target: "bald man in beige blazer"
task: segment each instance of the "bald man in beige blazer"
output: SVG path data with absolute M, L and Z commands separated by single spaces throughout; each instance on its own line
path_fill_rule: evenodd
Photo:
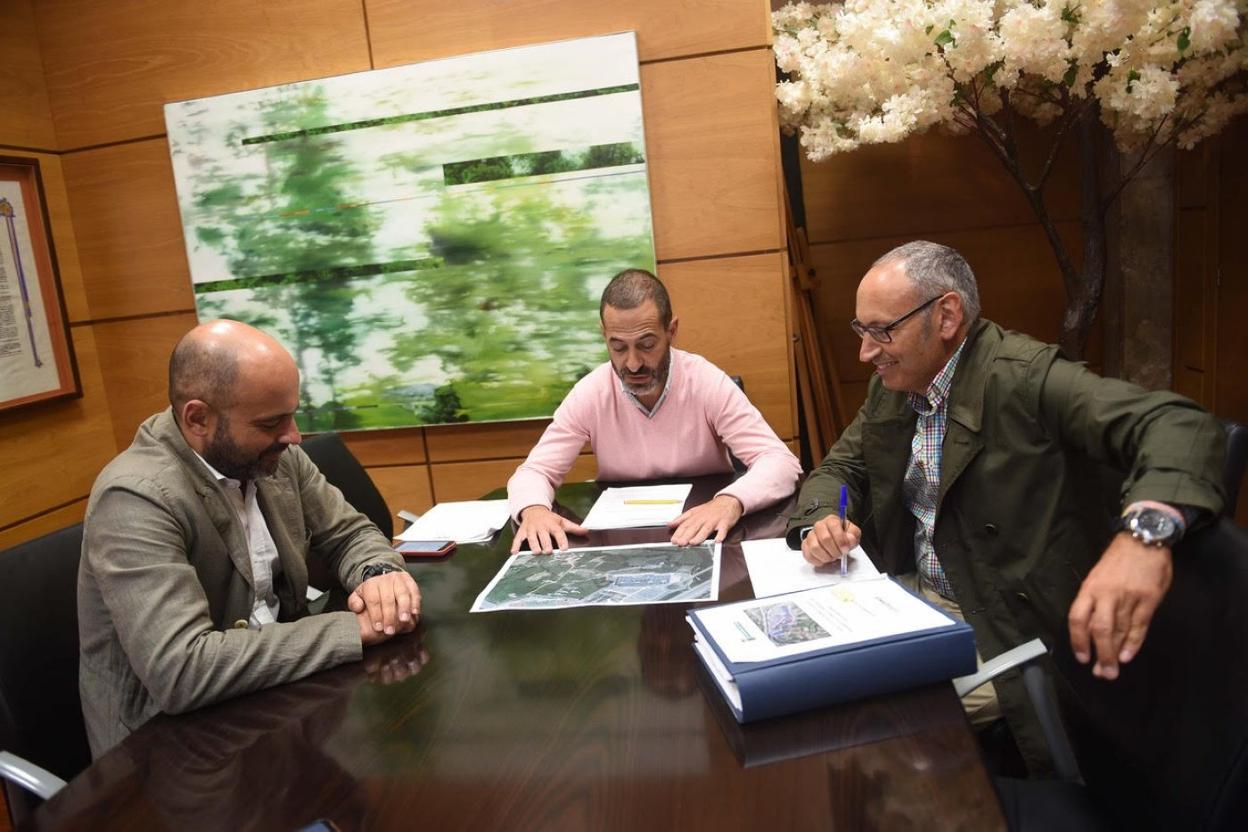
M 420 611 L 420 591 L 376 526 L 349 505 L 297 446 L 301 438 L 293 417 L 298 404 L 299 374 L 291 356 L 271 337 L 242 323 L 217 321 L 194 328 L 176 347 L 170 362 L 170 408 L 145 420 L 131 446 L 107 466 L 96 481 L 88 505 L 79 578 L 80 690 L 90 746 L 97 757 L 159 712 L 180 713 L 236 695 L 294 680 L 325 668 L 360 659 L 364 648 L 414 628 Z M 308 557 L 320 557 L 351 593 L 347 611 L 309 616 L 306 601 Z

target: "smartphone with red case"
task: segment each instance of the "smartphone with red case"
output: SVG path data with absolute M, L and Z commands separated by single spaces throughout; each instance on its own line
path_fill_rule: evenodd
M 446 556 L 455 551 L 456 543 L 452 540 L 436 540 L 432 541 L 400 541 L 394 549 L 406 558 L 434 558 Z

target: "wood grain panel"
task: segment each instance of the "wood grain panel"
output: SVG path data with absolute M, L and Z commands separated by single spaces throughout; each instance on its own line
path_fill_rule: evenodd
M 1032 225 L 928 235 L 930 240 L 955 247 L 965 256 L 978 277 L 983 315 L 1006 328 L 1019 330 L 1047 343 L 1057 341 L 1064 302 L 1064 288 L 1050 248 L 1039 225 Z M 842 381 L 866 381 L 871 373 L 858 359 L 860 340 L 850 331 L 849 322 L 853 317 L 857 284 L 875 259 L 910 238 L 896 237 L 811 246 L 811 256 L 819 282 L 815 311 L 826 349 L 832 352 Z M 1072 247 L 1079 244 L 1078 223 L 1061 223 L 1058 230 Z M 1098 326 L 1088 349 L 1088 360 L 1099 361 L 1101 344 Z
M 426 434 L 430 461 L 435 463 L 506 458 L 525 458 L 550 423 L 549 418 L 520 421 L 434 426 L 426 428 Z M 594 358 L 605 358 L 605 348 L 603 354 Z
M 343 432 L 342 438 L 353 454 L 365 467 L 374 466 L 424 464 L 426 457 L 422 428 L 410 428 L 364 431 Z
M 0 100 L 3 104 L 4 114 L 0 121 L 0 143 L 33 149 L 54 150 L 58 149 L 47 91 L 35 23 L 33 0 L 13 0 L 0 4 L 0 82 Z
M 198 323 L 194 313 L 179 314 L 98 324 L 94 327 L 100 356 L 103 378 L 111 410 L 116 446 L 123 449 L 129 446 L 140 423 L 168 406 L 168 361 L 177 340 Z
M 1178 393 L 1189 398 L 1207 408 L 1211 408 L 1211 397 L 1207 392 L 1207 375 L 1202 371 L 1176 365 L 1174 369 L 1174 377 L 1173 390 Z
M 1213 379 L 1215 412 L 1222 417 L 1248 424 L 1248 375 L 1243 368 L 1248 351 L 1248 263 L 1243 254 L 1244 231 L 1248 226 L 1248 165 L 1245 161 L 1243 149 L 1248 146 L 1248 119 L 1240 118 L 1229 124 L 1219 140 L 1219 176 L 1215 179 L 1217 191 L 1216 262 L 1217 275 L 1216 342 L 1213 355 L 1215 374 Z
M 643 61 L 766 45 L 771 42 L 767 5 L 759 0 L 636 0 L 624 3 L 579 2 L 575 0 L 520 0 L 504 3 L 475 0 L 459 3 L 413 3 L 408 0 L 365 0 L 374 61 L 379 67 L 494 49 L 632 30 L 637 31 L 639 56 Z
M 88 499 L 84 498 L 13 526 L 0 530 L 0 551 L 56 531 L 81 521 L 85 514 Z
M 771 250 L 784 246 L 777 186 L 780 173 L 774 97 L 774 61 L 769 48 L 743 52 L 642 66 L 641 78 L 656 250 L 659 260 Z
M 1175 336 L 1173 364 L 1177 372 L 1178 368 L 1200 371 L 1209 366 L 1205 353 L 1207 327 L 1213 325 L 1207 312 L 1205 291 L 1207 263 L 1206 257 L 1213 253 L 1211 235 L 1207 227 L 1211 219 L 1210 212 L 1202 208 L 1177 210 L 1174 245 L 1175 251 L 1174 296 L 1174 332 Z
M 49 98 L 61 147 L 76 148 L 164 133 L 163 103 L 369 69 L 370 65 L 361 0 L 223 0 L 183 2 L 160 0 L 116 0 L 107 4 L 90 0 L 39 0 L 37 13 Z
M 1211 177 L 1216 176 L 1217 149 L 1218 143 L 1214 141 L 1206 141 L 1190 151 L 1175 151 L 1176 209 L 1203 207 L 1210 205 L 1210 187 Z
M 1036 220 L 1018 185 L 1012 180 L 995 156 L 974 136 L 955 137 L 932 133 L 895 144 L 869 146 L 813 164 L 802 155 L 801 169 L 809 239 L 815 243 L 858 238 L 930 236 L 939 232 L 1032 222 Z M 1077 165 L 1072 145 L 1061 158 L 1048 188 L 1046 201 L 1056 220 L 1072 220 L 1078 217 Z M 1036 136 L 1027 136 L 1021 146 L 1027 159 L 1036 165 Z
M 0 414 L 0 528 L 28 519 L 54 506 L 63 505 L 87 496 L 98 472 L 117 452 L 94 332 L 91 327 L 73 327 L 71 331 L 83 394 L 81 398 L 44 403 Z
M 772 254 L 666 264 L 660 267 L 660 275 L 670 291 L 674 313 L 679 320 L 676 346 L 702 355 L 729 374 L 742 376 L 746 394 L 783 440 L 796 435 L 791 392 L 792 376 L 789 364 L 791 351 L 786 324 L 784 284 L 787 278 L 783 253 Z
M 381 493 L 395 521 L 396 532 L 403 528 L 403 522 L 395 516 L 400 509 L 420 514 L 432 507 L 433 499 L 428 466 L 422 465 L 404 465 L 366 469 L 369 475 Z
M 437 502 L 476 499 L 493 490 L 503 488 L 523 458 L 484 461 L 436 464 L 430 465 L 433 482 L 434 497 Z M 596 462 L 591 454 L 580 454 L 566 478 L 568 482 L 591 480 L 597 476 Z
M 167 143 L 162 138 L 65 155 L 64 168 L 90 312 L 95 319 L 187 310 L 194 308 L 193 297 Z

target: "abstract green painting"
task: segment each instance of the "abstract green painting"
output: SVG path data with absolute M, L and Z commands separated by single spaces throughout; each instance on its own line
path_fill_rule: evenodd
M 225 317 L 252 323 L 278 337 L 294 355 L 303 377 L 298 425 L 305 430 L 360 429 L 549 416 L 575 381 L 606 357 L 597 325 L 597 300 L 609 276 L 626 267 L 653 268 L 655 263 L 635 37 L 627 33 L 483 53 L 168 104 L 165 115 L 196 303 L 201 320 Z

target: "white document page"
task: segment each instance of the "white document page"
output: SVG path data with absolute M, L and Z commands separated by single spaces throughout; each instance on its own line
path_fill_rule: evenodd
M 683 484 L 608 488 L 599 496 L 582 524 L 585 528 L 593 530 L 663 526 L 683 513 L 685 502 L 692 488 L 691 483 Z
M 741 710 L 742 704 L 739 689 L 734 679 L 715 652 L 701 637 L 695 629 L 694 648 L 703 658 L 717 684 L 737 710 Z
M 459 543 L 482 542 L 488 540 L 509 521 L 508 503 L 505 499 L 495 500 L 448 502 L 437 504 L 398 536 L 398 540 L 409 541 L 438 540 L 453 540 Z
M 698 617 L 702 626 L 731 662 L 759 662 L 900 634 L 953 626 L 954 620 L 920 600 L 892 581 L 882 577 L 701 610 Z
M 850 552 L 848 575 L 841 577 L 839 562 L 819 567 L 813 566 L 804 559 L 800 550 L 790 550 L 784 538 L 741 541 L 741 546 L 756 598 L 758 598 L 822 586 L 877 577 L 880 573 L 861 547 L 856 547 Z

